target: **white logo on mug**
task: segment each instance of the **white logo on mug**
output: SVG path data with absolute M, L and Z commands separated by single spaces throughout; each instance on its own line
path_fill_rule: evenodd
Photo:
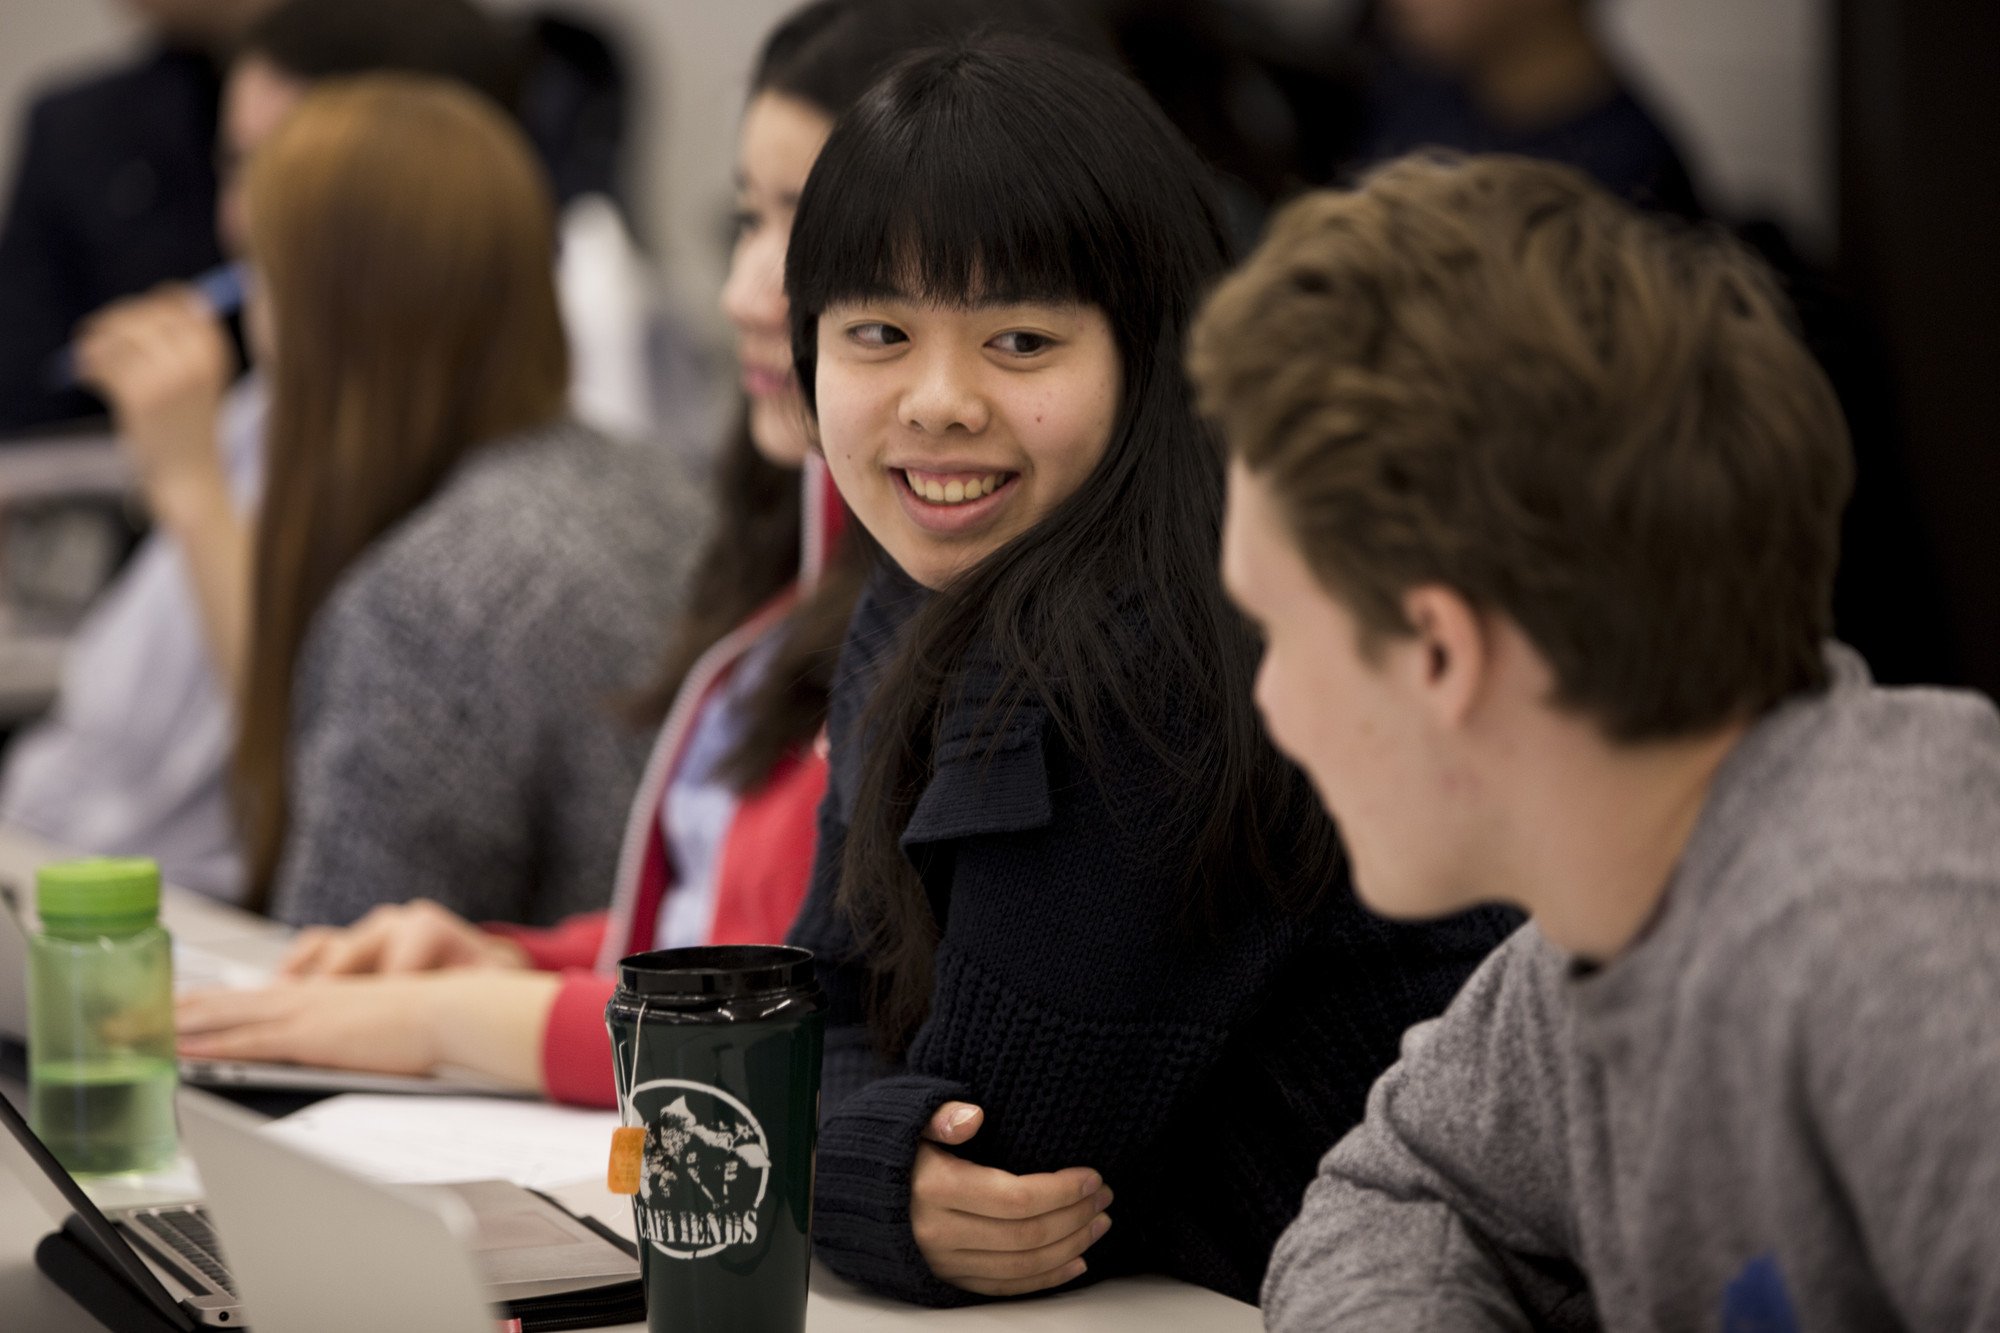
M 704 1258 L 734 1246 L 753 1244 L 760 1235 L 759 1211 L 767 1190 L 771 1164 L 768 1141 L 758 1120 L 741 1101 L 717 1087 L 685 1080 L 659 1079 L 636 1086 L 626 1100 L 629 1123 L 647 1127 L 638 1199 L 637 1225 L 641 1237 L 662 1254 L 679 1259 Z

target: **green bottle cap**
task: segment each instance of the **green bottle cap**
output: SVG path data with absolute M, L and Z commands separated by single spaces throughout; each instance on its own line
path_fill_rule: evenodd
M 45 865 L 37 871 L 37 913 L 46 925 L 144 925 L 157 919 L 160 902 L 160 871 L 152 858 L 91 858 Z

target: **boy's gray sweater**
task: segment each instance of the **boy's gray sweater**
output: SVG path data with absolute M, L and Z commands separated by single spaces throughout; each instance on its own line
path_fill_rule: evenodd
M 1262 1296 L 1272 1330 L 1609 1328 L 1623 1330 L 2000 1329 L 2000 715 L 1979 695 L 1874 688 L 1857 656 L 1834 648 L 1836 683 L 1826 695 L 1793 701 L 1757 725 L 1724 762 L 1653 927 L 1625 956 L 1587 976 L 1529 924 L 1488 960 L 1445 1014 L 1407 1034 L 1401 1059 L 1373 1089 L 1366 1119 L 1325 1158 L 1299 1218 L 1278 1244 Z

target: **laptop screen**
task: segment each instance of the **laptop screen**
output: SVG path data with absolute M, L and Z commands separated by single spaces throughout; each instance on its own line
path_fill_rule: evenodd
M 21 1151 L 8 1154 L 13 1169 L 56 1223 L 62 1223 L 64 1211 L 71 1213 L 103 1260 L 118 1271 L 130 1285 L 175 1323 L 185 1326 L 187 1321 L 179 1305 L 62 1165 L 33 1132 L 23 1115 L 4 1094 L 0 1094 L 0 1117 Z

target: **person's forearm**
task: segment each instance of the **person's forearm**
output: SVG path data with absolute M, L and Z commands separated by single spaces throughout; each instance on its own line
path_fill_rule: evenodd
M 836 1112 L 822 1115 L 816 1162 L 816 1204 L 813 1231 L 814 1252 L 841 1277 L 897 1299 L 928 1306 L 962 1305 L 980 1298 L 933 1275 L 911 1231 L 910 1210 L 913 1166 L 923 1127 L 937 1107 L 948 1101 L 971 1100 L 970 1089 L 955 1081 L 898 1073 L 874 1081 L 850 1093 Z
M 1267 1328 L 1278 1333 L 1334 1328 L 1363 1330 L 1576 1328 L 1596 1324 L 1576 1258 L 1564 1091 L 1567 1027 L 1559 1020 L 1565 962 L 1531 930 L 1512 937 L 1478 969 L 1443 1015 L 1411 1028 L 1403 1037 L 1402 1058 L 1373 1084 L 1364 1120 L 1325 1156 L 1297 1217 L 1275 1246 L 1261 1293 Z
M 482 970 L 436 974 L 440 996 L 432 1016 L 436 1026 L 437 1063 L 474 1071 L 513 1086 L 547 1094 L 542 1065 L 543 1034 L 563 979 L 559 975 L 539 972 Z
M 213 473 L 192 474 L 158 486 L 151 497 L 158 520 L 181 548 L 193 585 L 213 663 L 230 701 L 239 701 L 248 650 L 254 531 L 251 523 L 237 509 L 220 468 Z
M 1491 1246 L 1443 1201 L 1414 1192 L 1383 1192 L 1344 1178 L 1330 1167 L 1308 1190 L 1301 1214 L 1278 1242 L 1262 1291 L 1267 1327 L 1275 1333 L 1301 1333 L 1333 1327 L 1370 1333 L 1410 1333 L 1442 1327 L 1526 1333 L 1533 1323 L 1516 1302 Z

